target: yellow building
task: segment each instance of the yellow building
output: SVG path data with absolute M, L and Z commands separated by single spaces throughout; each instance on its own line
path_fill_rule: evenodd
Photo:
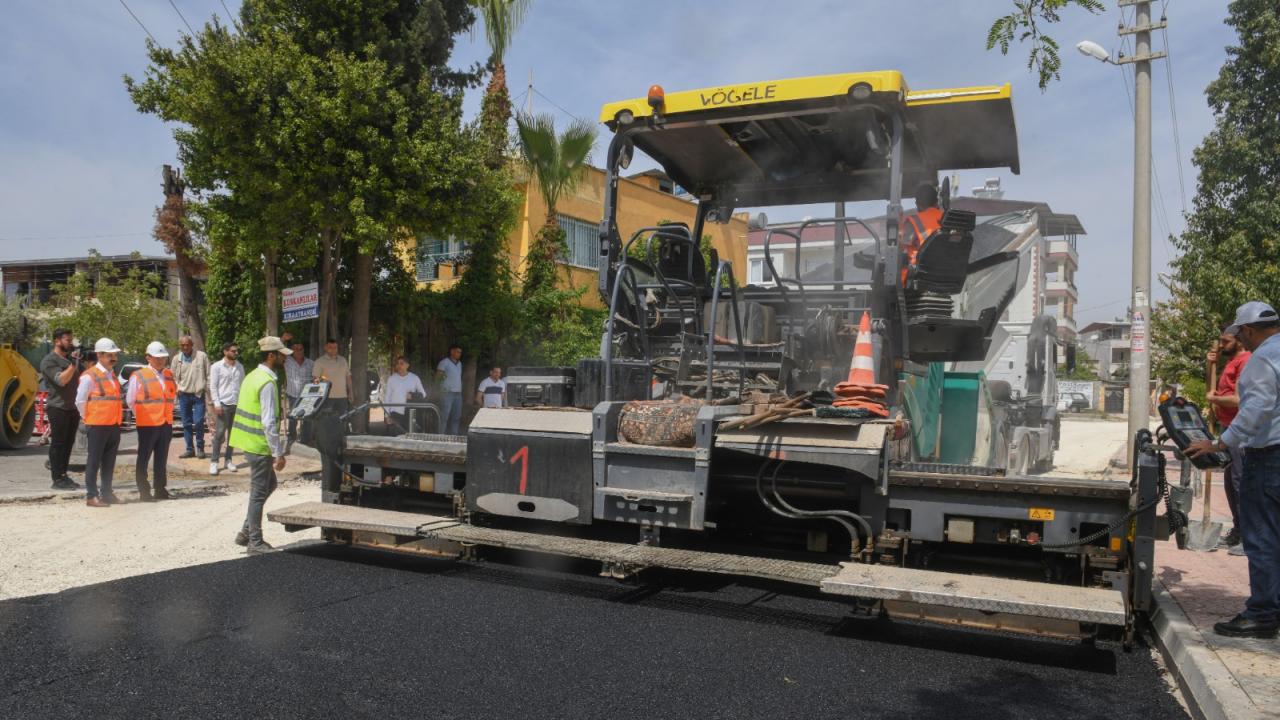
M 584 306 L 603 308 L 604 304 L 596 291 L 600 263 L 598 229 L 604 211 L 605 171 L 591 166 L 575 190 L 561 197 L 557 209 L 560 225 L 566 231 L 568 278 L 562 273 L 560 282 L 587 289 L 580 300 Z M 697 204 L 676 194 L 677 189 L 664 173 L 654 170 L 619 180 L 617 222 L 624 244 L 638 229 L 655 225 L 661 221 L 684 222 L 693 228 Z M 416 259 L 416 276 L 420 287 L 442 290 L 454 284 L 465 267 L 459 269 L 455 263 L 466 251 L 461 241 L 422 240 L 423 245 L 410 255 Z M 536 234 L 546 220 L 546 204 L 537 187 L 526 179 L 520 185 L 524 199 L 516 226 L 508 238 L 509 261 L 518 278 L 523 275 L 524 263 Z M 704 229 L 721 259 L 731 261 L 737 282 L 742 283 L 746 277 L 747 213 L 737 213 L 728 224 L 707 223 Z

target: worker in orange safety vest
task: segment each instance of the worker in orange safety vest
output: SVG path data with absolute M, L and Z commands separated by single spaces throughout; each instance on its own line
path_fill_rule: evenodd
M 135 418 L 138 442 L 137 459 L 135 467 L 135 480 L 140 499 L 145 502 L 168 499 L 167 484 L 167 460 L 173 432 L 173 419 L 177 393 L 177 385 L 171 370 L 167 366 L 169 354 L 163 343 L 157 341 L 149 344 L 146 350 L 147 366 L 136 371 L 129 378 L 126 401 Z M 147 479 L 148 462 L 154 462 L 153 483 L 149 485 Z
M 80 375 L 75 403 L 86 427 L 87 443 L 87 456 L 85 468 L 86 504 L 91 507 L 106 507 L 119 500 L 111 490 L 117 453 L 119 448 L 123 410 L 123 400 L 121 386 L 113 370 L 120 350 L 110 338 L 102 338 L 95 343 L 96 364 Z M 101 489 L 97 483 L 101 472 Z
M 899 230 L 900 245 L 907 260 L 901 272 L 901 281 L 905 283 L 909 268 L 915 265 L 918 254 L 926 239 L 940 228 L 943 212 L 938 206 L 938 191 L 933 184 L 926 182 L 918 185 L 915 192 L 916 211 L 901 218 Z

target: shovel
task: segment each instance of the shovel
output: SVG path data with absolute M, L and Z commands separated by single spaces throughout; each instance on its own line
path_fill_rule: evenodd
M 1202 519 L 1198 521 L 1192 521 L 1188 522 L 1186 549 L 1201 552 L 1210 552 L 1216 550 L 1219 544 L 1223 526 L 1221 522 L 1212 521 L 1211 516 L 1212 480 L 1213 474 L 1211 469 L 1205 469 L 1203 483 Z M 1216 362 L 1209 362 L 1209 388 L 1216 388 Z M 1211 408 L 1209 412 L 1210 423 L 1214 422 L 1214 415 Z
M 1210 552 L 1216 550 L 1219 544 L 1223 527 L 1223 523 L 1211 520 L 1211 503 L 1212 471 L 1206 469 L 1204 473 L 1203 488 L 1203 511 L 1201 520 L 1188 522 L 1186 549 L 1199 552 Z

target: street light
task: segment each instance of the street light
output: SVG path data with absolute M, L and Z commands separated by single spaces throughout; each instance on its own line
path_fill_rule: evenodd
M 1151 30 L 1166 28 L 1166 20 L 1151 24 L 1150 0 L 1132 0 L 1122 4 L 1135 6 L 1135 21 L 1132 27 L 1120 27 L 1120 35 L 1135 35 L 1135 55 L 1114 60 L 1103 47 L 1091 41 L 1082 41 L 1075 46 L 1081 53 L 1103 62 L 1116 65 L 1133 64 L 1135 69 L 1134 117 L 1135 127 L 1132 259 L 1132 317 L 1130 334 L 1128 440 L 1126 459 L 1126 467 L 1134 456 L 1134 440 L 1138 432 L 1149 427 L 1150 353 L 1147 322 L 1150 316 L 1151 249 L 1151 61 L 1167 56 L 1164 52 L 1151 52 Z
M 1083 54 L 1091 57 L 1105 63 L 1112 63 L 1110 55 L 1100 44 L 1088 40 L 1077 43 L 1076 49 Z

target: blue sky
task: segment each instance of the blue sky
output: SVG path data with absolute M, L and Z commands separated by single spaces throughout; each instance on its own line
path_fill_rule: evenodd
M 644 4 L 558 0 L 535 0 L 506 61 L 511 93 L 523 103 L 532 70 L 535 110 L 594 119 L 604 102 L 642 95 L 653 82 L 672 90 L 778 78 L 861 70 L 900 69 L 913 89 L 1013 82 L 1023 173 L 972 171 L 961 175 L 964 190 L 999 175 L 1009 198 L 1045 200 L 1057 211 L 1078 214 L 1089 233 L 1081 239 L 1077 321 L 1082 324 L 1125 312 L 1130 276 L 1133 126 L 1123 77 L 1132 73 L 1079 55 L 1071 46 L 1085 38 L 1118 49 L 1119 9 L 1095 16 L 1076 10 L 1050 32 L 1063 44 L 1063 78 L 1041 94 L 1020 49 L 1005 57 L 983 49 L 988 25 L 1012 6 L 1011 0 L 899 0 L 895 1 L 653 0 Z M 150 234 L 155 206 L 160 202 L 160 166 L 176 162 L 171 130 L 154 117 L 137 113 L 124 90 L 120 76 L 145 70 L 144 33 L 118 0 L 19 0 L 7 4 L 7 18 L 0 30 L 0 260 L 83 255 L 92 247 L 105 253 L 160 252 Z M 1160 195 L 1154 200 L 1153 269 L 1164 272 L 1173 250 L 1164 233 L 1182 231 L 1182 209 L 1194 192 L 1196 173 L 1189 156 L 1213 123 L 1202 92 L 1217 73 L 1235 36 L 1224 24 L 1225 0 L 1167 0 L 1173 83 L 1182 154 L 1176 153 L 1167 84 L 1169 64 L 1158 61 L 1154 78 L 1154 153 Z M 168 0 L 124 0 L 161 43 L 172 44 L 185 27 Z M 218 0 L 173 0 L 187 21 L 196 26 L 224 11 Z M 460 37 L 454 55 L 459 66 L 484 58 L 483 34 Z M 858 206 L 857 213 L 879 214 L 883 206 Z M 1186 201 L 1180 198 L 1178 165 L 1182 165 Z M 829 214 L 826 210 L 794 209 L 791 214 Z M 769 212 L 772 219 L 786 219 L 788 212 Z M 234 12 L 240 0 L 225 1 Z

